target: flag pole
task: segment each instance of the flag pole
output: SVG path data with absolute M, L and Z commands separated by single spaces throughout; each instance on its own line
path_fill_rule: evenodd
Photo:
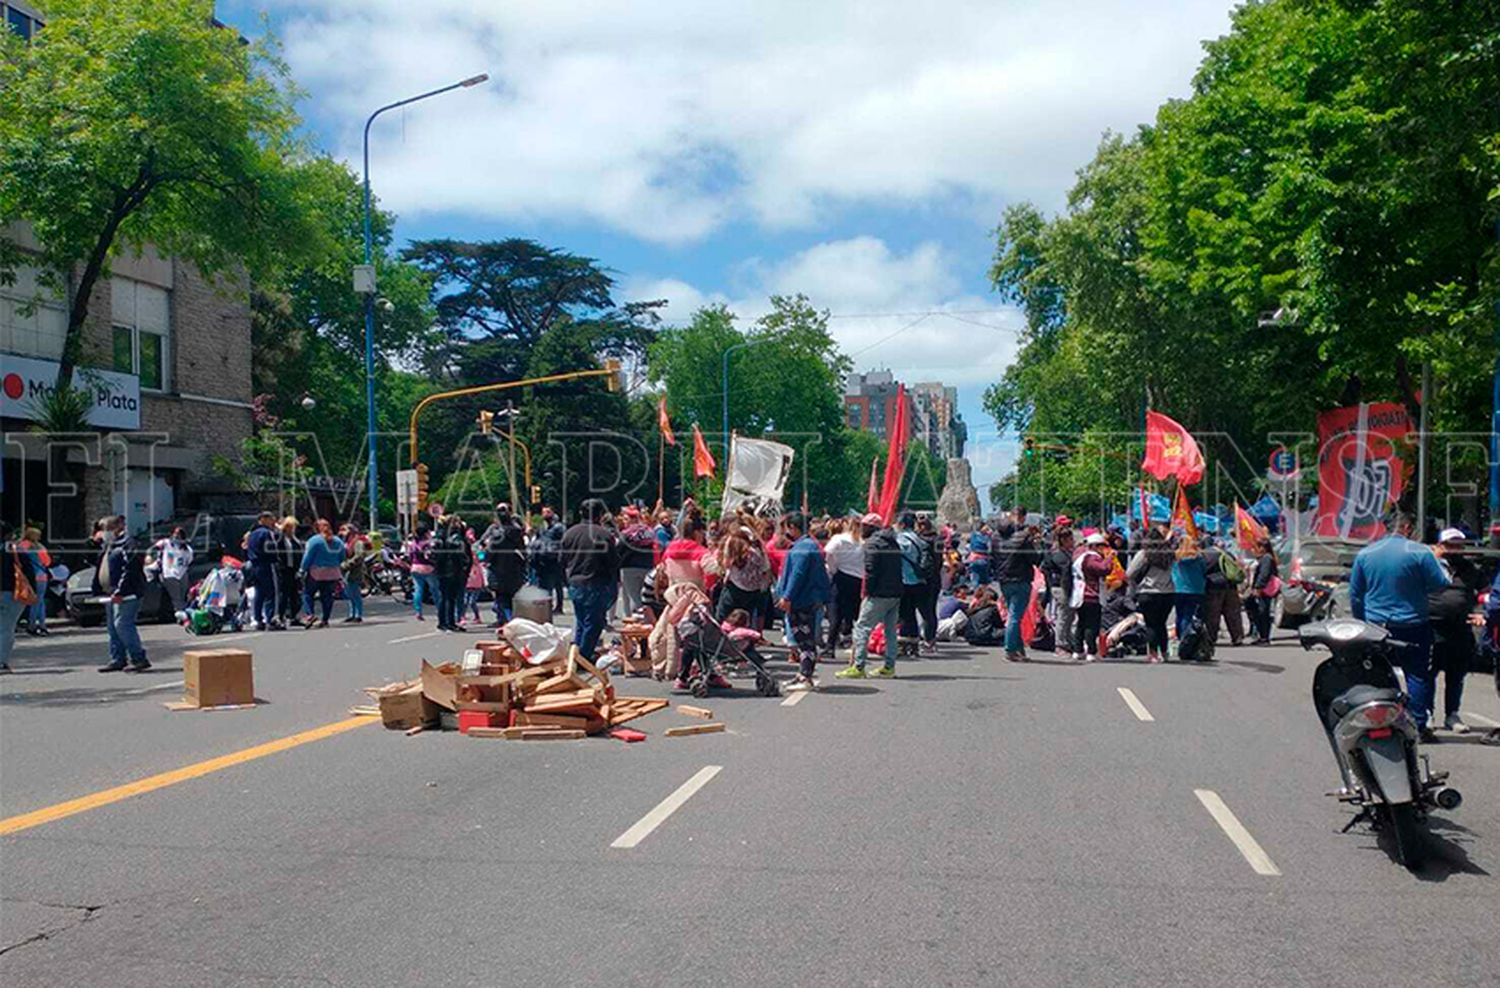
M 659 430 L 658 482 L 658 506 L 664 506 L 665 475 L 664 470 L 665 446 L 665 435 Z

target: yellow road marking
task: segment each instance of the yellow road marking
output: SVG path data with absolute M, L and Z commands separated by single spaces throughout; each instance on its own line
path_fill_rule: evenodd
M 309 743 L 333 736 L 363 725 L 381 722 L 379 717 L 353 717 L 225 755 L 145 778 L 68 801 L 0 820 L 0 836 L 11 834 L 173 785 Z

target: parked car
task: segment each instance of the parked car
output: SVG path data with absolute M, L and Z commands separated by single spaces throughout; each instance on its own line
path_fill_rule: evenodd
M 244 536 L 256 523 L 256 515 L 214 515 L 200 514 L 157 524 L 136 536 L 143 551 L 178 527 L 183 527 L 194 550 L 194 559 L 189 568 L 186 583 L 190 589 L 220 562 L 225 554 L 241 556 L 240 544 Z M 65 605 L 67 615 L 82 627 L 95 627 L 104 624 L 104 603 L 93 591 L 95 566 L 81 566 L 71 574 L 67 582 Z M 170 600 L 159 580 L 148 578 L 138 621 L 171 623 L 175 620 Z

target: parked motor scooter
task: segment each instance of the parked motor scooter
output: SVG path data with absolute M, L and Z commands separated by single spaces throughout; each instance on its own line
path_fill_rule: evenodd
M 1425 826 L 1429 809 L 1455 810 L 1463 800 L 1459 791 L 1447 784 L 1448 772 L 1431 772 L 1426 755 L 1418 756 L 1418 727 L 1410 713 L 1404 677 L 1390 659 L 1397 649 L 1408 647 L 1379 626 L 1346 618 L 1304 625 L 1298 635 L 1304 648 L 1327 647 L 1333 654 L 1315 669 L 1312 697 L 1339 767 L 1343 788 L 1330 794 L 1360 810 L 1344 829 L 1345 833 L 1361 820 L 1392 833 L 1399 861 L 1409 869 L 1419 869 L 1426 856 Z
M 1335 587 L 1331 584 L 1295 576 L 1284 581 L 1279 603 L 1279 626 L 1285 628 L 1296 628 L 1308 623 L 1329 620 L 1337 617 L 1337 607 L 1334 597 Z

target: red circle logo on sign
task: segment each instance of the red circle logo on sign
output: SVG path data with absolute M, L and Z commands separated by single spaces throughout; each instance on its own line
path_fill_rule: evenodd
M 20 375 L 14 373 L 6 374 L 3 380 L 3 389 L 5 396 L 13 400 L 17 400 L 21 398 L 24 393 L 24 382 Z

